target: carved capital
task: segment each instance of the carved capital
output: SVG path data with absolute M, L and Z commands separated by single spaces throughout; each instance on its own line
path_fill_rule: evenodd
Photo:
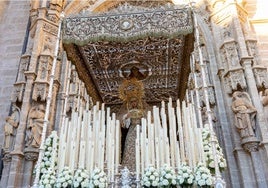
M 257 46 L 257 40 L 255 39 L 247 39 L 246 42 L 248 53 L 249 55 L 253 57 L 253 61 L 254 63 L 252 64 L 256 65 L 259 65 L 261 62 L 259 55 L 258 49 Z
M 232 40 L 225 41 L 221 47 L 220 52 L 221 50 L 221 54 L 223 65 L 225 71 L 231 70 L 229 69 L 240 68 L 241 67 L 239 63 L 238 52 L 236 40 L 235 42 L 232 38 Z
M 35 81 L 34 84 L 33 94 L 32 99 L 36 101 L 38 101 L 39 98 L 40 100 L 41 101 L 45 101 L 47 96 L 49 87 L 49 83 L 47 82 Z
M 22 102 L 23 98 L 24 91 L 26 83 L 24 82 L 18 82 L 14 84 L 14 87 L 11 98 L 11 101 L 14 102 L 19 101 L 17 102 Z
M 18 73 L 17 82 L 22 82 L 26 80 L 25 77 L 24 72 L 28 70 L 28 68 L 30 61 L 31 56 L 27 54 L 23 55 L 22 54 L 20 61 L 19 69 Z
M 36 151 L 25 151 L 25 159 L 28 161 L 35 161 L 33 162 L 37 161 L 39 153 L 38 154 L 38 150 Z
M 253 69 L 254 77 L 255 75 L 256 84 L 258 88 L 268 88 L 268 79 L 267 68 L 265 67 L 259 66 L 255 66 L 251 69 Z
M 208 94 L 210 105 L 215 105 L 215 101 L 216 103 L 214 93 L 214 88 L 213 86 L 209 86 L 208 89 Z M 203 92 L 203 90 L 199 90 L 200 100 L 200 104 L 205 104 L 204 90 Z
M 12 155 L 9 153 L 5 153 L 3 159 L 3 161 L 8 162 L 10 162 L 12 158 Z
M 231 91 L 235 91 L 238 90 L 238 86 L 239 86 L 243 89 L 246 89 L 247 87 L 246 81 L 244 75 L 243 69 L 241 68 L 236 68 L 238 69 L 233 69 L 228 71 L 225 75 L 224 77 L 225 79 L 225 84 L 227 91 L 229 94 L 233 92 Z
M 244 150 L 248 152 L 254 152 L 258 151 L 260 142 L 256 137 L 247 137 L 249 138 L 245 138 L 241 140 L 241 144 Z

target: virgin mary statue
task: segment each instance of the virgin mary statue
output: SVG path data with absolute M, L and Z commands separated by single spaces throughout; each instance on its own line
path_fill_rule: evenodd
M 122 159 L 122 167 L 126 166 L 131 172 L 135 171 L 135 158 L 136 160 L 135 151 L 136 129 L 137 125 L 141 125 L 141 119 L 146 117 L 147 112 L 149 108 L 147 104 L 143 101 L 144 93 L 144 88 L 142 82 L 134 78 L 126 79 L 122 84 L 119 89 L 119 97 L 123 100 L 123 104 L 120 109 L 118 115 L 122 128 L 127 129 L 127 133 L 126 138 L 124 143 L 124 147 Z

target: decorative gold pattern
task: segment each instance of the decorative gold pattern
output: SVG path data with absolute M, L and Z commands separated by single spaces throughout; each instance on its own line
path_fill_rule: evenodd
M 144 88 L 142 82 L 137 80 L 136 78 L 130 78 L 132 79 L 127 79 L 123 81 L 119 88 L 119 98 L 123 100 L 124 101 L 128 101 L 132 98 L 134 97 L 138 98 L 142 98 L 144 95 Z

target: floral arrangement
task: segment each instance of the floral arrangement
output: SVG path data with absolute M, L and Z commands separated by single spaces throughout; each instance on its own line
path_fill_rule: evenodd
M 50 170 L 57 167 L 57 163 L 58 147 L 59 137 L 58 139 L 57 133 L 56 131 L 52 131 L 51 135 L 46 138 L 44 148 L 44 153 L 41 164 L 40 165 L 40 170 L 41 174 L 46 174 L 48 169 L 50 169 Z M 52 165 L 52 161 L 54 162 Z M 54 146 L 53 144 L 54 142 Z M 52 159 L 53 157 L 53 161 Z M 55 156 L 52 156 L 53 155 Z
M 194 181 L 194 175 L 192 170 L 190 166 L 186 165 L 186 163 L 183 163 L 183 165 L 182 163 L 180 167 L 179 165 L 178 172 L 177 180 L 179 185 L 184 186 L 188 186 L 193 185 Z
M 70 169 L 68 168 L 70 167 L 64 167 L 62 171 L 59 173 L 57 178 L 56 181 L 55 187 L 60 188 L 62 188 L 71 187 L 73 183 L 73 177 Z
M 170 168 L 170 166 L 166 164 L 161 168 L 160 173 L 160 184 L 159 182 L 160 187 L 169 187 L 176 186 L 176 176 L 175 172 L 171 166 Z
M 90 184 L 89 177 L 90 177 L 88 171 L 84 169 L 77 169 L 75 172 L 73 180 L 73 187 L 75 188 L 79 187 L 84 188 L 89 187 L 89 182 Z
M 53 188 L 56 181 L 56 179 L 55 172 L 50 168 L 48 169 L 47 169 L 46 173 L 42 175 L 40 180 L 39 183 L 39 188 Z
M 196 184 L 200 187 L 211 187 L 213 183 L 213 179 L 209 169 L 202 163 L 198 163 L 197 167 L 195 169 L 195 178 Z
M 146 168 L 144 174 L 142 175 L 142 179 L 141 184 L 145 187 L 158 187 L 159 183 L 159 174 L 157 170 L 157 169 L 152 166 L 148 166 L 150 167 Z
M 212 149 L 211 142 L 210 144 L 211 135 L 208 126 L 209 125 L 205 125 L 205 127 L 202 132 L 202 136 L 203 144 L 205 159 L 207 166 L 214 175 L 215 172 L 215 163 L 213 154 Z M 216 152 L 218 163 L 218 164 L 220 171 L 221 171 L 225 170 L 227 166 L 226 161 L 224 157 L 222 149 L 219 145 L 217 138 L 216 141 Z
M 44 148 L 44 154 L 42 160 L 40 164 L 40 179 L 39 183 L 40 187 L 47 187 L 45 188 L 53 187 L 56 181 L 55 169 L 57 168 L 57 164 L 58 144 L 59 138 L 58 140 L 57 132 L 55 131 L 53 131 L 50 136 L 49 135 L 45 141 Z
M 99 188 L 106 188 L 108 184 L 107 181 L 107 176 L 105 172 L 97 168 L 95 169 L 94 169 L 92 174 L 91 176 L 90 187 Z

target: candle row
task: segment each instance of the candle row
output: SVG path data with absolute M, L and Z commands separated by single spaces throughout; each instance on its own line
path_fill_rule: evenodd
M 116 118 L 115 114 L 110 114 L 110 110 L 108 107 L 105 111 L 104 104 L 101 105 L 101 108 L 98 102 L 90 111 L 88 108 L 88 104 L 84 112 L 81 108 L 79 112 L 73 112 L 70 120 L 66 118 L 60 132 L 59 151 L 61 155 L 58 161 L 59 171 L 61 171 L 65 165 L 67 166 L 73 171 L 78 168 L 84 168 L 91 172 L 92 172 L 94 168 L 98 168 L 102 170 L 107 170 L 108 178 L 113 181 L 115 173 L 118 173 L 118 171 L 120 152 L 119 154 L 121 140 L 120 125 L 119 121 Z
M 194 106 L 189 103 L 187 104 L 183 101 L 181 106 L 179 100 L 177 100 L 177 105 L 175 109 L 172 105 L 172 100 L 170 99 L 166 105 L 163 101 L 160 109 L 154 106 L 152 113 L 148 112 L 146 119 L 142 119 L 141 127 L 137 125 L 136 152 L 136 169 L 137 179 L 140 172 L 144 172 L 145 168 L 151 165 L 158 169 L 165 164 L 169 165 L 175 169 L 179 167 L 182 162 L 194 167 L 199 162 L 204 162 L 204 153 L 202 143 L 202 131 L 197 124 L 196 116 Z

